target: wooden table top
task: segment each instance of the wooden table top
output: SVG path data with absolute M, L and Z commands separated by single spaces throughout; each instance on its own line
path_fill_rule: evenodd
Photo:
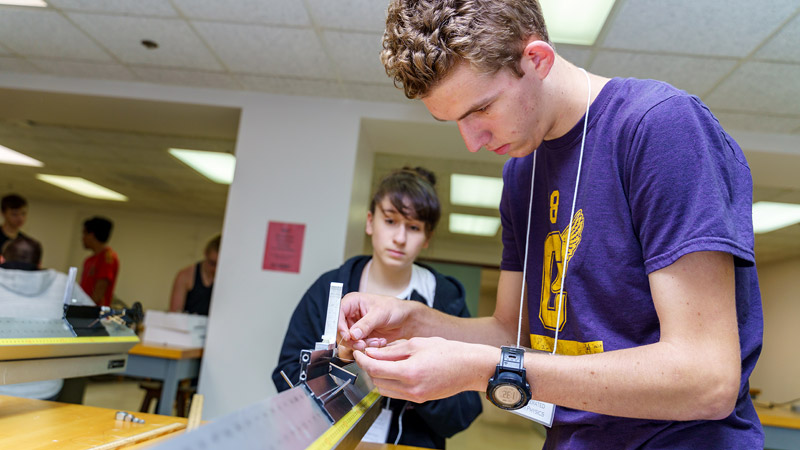
M 0 448 L 17 449 L 98 449 L 120 448 L 119 443 L 132 444 L 179 431 L 186 427 L 187 418 L 132 412 L 137 417 L 146 421 L 142 424 L 115 420 L 116 410 L 87 406 L 5 396 L 0 396 Z
M 763 427 L 764 426 L 770 426 L 784 428 L 800 429 L 800 413 L 794 412 L 788 407 L 780 407 L 768 408 L 757 406 L 755 408 Z
M 156 346 L 146 345 L 139 343 L 129 350 L 128 354 L 155 357 L 169 359 L 187 359 L 200 358 L 203 353 L 203 348 L 187 348 L 160 346 Z

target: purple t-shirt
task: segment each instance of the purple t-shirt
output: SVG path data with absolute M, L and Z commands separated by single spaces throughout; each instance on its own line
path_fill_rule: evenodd
M 576 355 L 605 352 L 650 344 L 659 341 L 659 326 L 647 275 L 669 265 L 690 252 L 719 251 L 734 255 L 737 311 L 742 361 L 741 385 L 735 410 L 727 419 L 716 421 L 664 421 L 629 419 L 557 407 L 553 428 L 549 431 L 545 448 L 764 448 L 761 425 L 750 400 L 748 379 L 761 351 L 763 321 L 753 247 L 751 175 L 743 153 L 700 100 L 659 81 L 614 78 L 608 82 L 591 106 L 579 188 L 571 236 L 567 236 L 583 127 L 583 118 L 564 136 L 540 145 L 537 157 L 527 274 L 529 311 L 532 348 L 552 351 L 555 327 L 559 325 L 558 353 Z M 504 188 L 501 210 L 504 249 L 501 270 L 523 271 L 533 155 L 509 160 L 504 169 Z M 562 313 L 556 313 L 565 246 L 569 246 Z

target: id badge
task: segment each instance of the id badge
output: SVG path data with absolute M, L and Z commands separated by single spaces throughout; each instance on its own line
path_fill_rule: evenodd
M 547 427 L 551 427 L 553 421 L 555 408 L 554 404 L 531 399 L 526 406 L 517 410 L 508 411 L 523 417 L 524 417 L 539 423 Z
M 362 439 L 362 442 L 385 444 L 387 441 L 392 418 L 392 411 L 387 408 L 383 408 L 378 416 L 372 425 L 368 430 Z

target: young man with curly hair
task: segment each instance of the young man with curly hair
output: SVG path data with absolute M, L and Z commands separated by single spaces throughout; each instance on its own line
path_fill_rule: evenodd
M 744 154 L 700 100 L 661 81 L 598 77 L 559 57 L 550 41 L 538 2 L 530 0 L 394 0 L 390 4 L 381 57 L 387 72 L 410 98 L 420 98 L 436 120 L 456 122 L 468 149 L 513 156 L 502 171 L 505 185 L 500 208 L 504 243 L 496 311 L 492 317 L 469 319 L 447 316 L 412 304 L 355 292 L 343 298 L 340 331 L 383 395 L 420 401 L 449 396 L 461 391 L 491 391 L 501 370 L 511 374 L 523 400 L 527 381 L 533 398 L 557 405 L 545 448 L 762 448 L 763 434 L 749 395 L 748 379 L 761 352 L 763 320 L 754 257 L 751 211 L 752 181 Z M 524 371 L 499 364 L 517 343 L 535 350 L 517 354 Z

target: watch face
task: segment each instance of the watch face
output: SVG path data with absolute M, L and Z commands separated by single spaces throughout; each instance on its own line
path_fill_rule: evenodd
M 503 406 L 513 406 L 518 404 L 522 400 L 523 396 L 518 386 L 509 384 L 505 384 L 497 387 L 493 392 L 494 399 Z

